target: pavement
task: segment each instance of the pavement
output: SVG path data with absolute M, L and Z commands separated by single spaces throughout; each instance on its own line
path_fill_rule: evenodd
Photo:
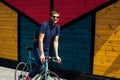
M 0 66 L 0 80 L 14 80 L 13 76 L 14 78 L 14 71 L 16 70 L 8 68 Z
M 15 70 L 10 68 L 0 66 L 0 80 L 14 80 L 14 74 Z M 62 80 L 67 80 L 65 79 L 59 79 Z M 34 79 L 33 78 L 33 80 L 34 80 Z

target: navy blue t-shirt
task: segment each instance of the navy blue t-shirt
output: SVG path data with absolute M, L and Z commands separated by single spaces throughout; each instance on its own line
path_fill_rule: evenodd
M 48 51 L 50 46 L 51 41 L 53 41 L 55 36 L 59 36 L 60 34 L 60 26 L 58 25 L 53 26 L 52 24 L 48 22 L 44 22 L 41 26 L 39 30 L 39 35 L 40 33 L 45 34 L 45 36 L 43 41 L 43 45 L 44 51 Z M 38 47 L 38 40 L 36 43 L 36 47 Z

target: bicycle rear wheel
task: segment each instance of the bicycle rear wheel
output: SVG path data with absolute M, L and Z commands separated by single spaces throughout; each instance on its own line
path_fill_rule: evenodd
M 16 67 L 16 69 L 14 75 L 14 80 L 25 80 L 27 74 L 29 70 L 28 65 L 26 63 L 22 62 L 20 62 Z
M 54 72 L 52 71 L 47 71 L 49 72 L 44 73 L 40 76 L 40 80 L 56 80 L 60 80 L 59 76 Z M 45 79 L 45 78 L 46 78 L 47 79 Z

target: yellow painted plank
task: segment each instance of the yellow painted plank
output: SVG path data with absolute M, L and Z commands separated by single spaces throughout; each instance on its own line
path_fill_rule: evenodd
M 9 41 L 0 41 L 1 46 L 3 44 L 4 45 L 17 46 L 16 41 L 12 41 L 8 40 Z
M 12 55 L 17 53 L 17 50 L 16 49 L 10 49 L 10 48 L 7 48 L 6 50 L 1 50 L 1 53 L 5 53 L 4 55 Z M 4 49 L 4 48 L 3 48 Z M 6 54 L 7 53 L 7 54 Z
M 14 13 L 17 13 L 9 8 L 5 7 L 2 8 L 6 8 L 4 9 L 0 8 L 1 12 L 0 10 L 0 14 L 9 14 L 7 13 L 11 14 L 13 14 L 17 15 Z M 4 6 L 5 6 L 5 5 L 4 4 Z
M 95 49 L 95 53 L 99 53 L 97 52 L 101 53 L 96 55 L 102 56 L 110 56 L 115 57 L 120 55 L 120 52 L 119 51 L 115 51 L 105 50 L 98 50 L 100 51 L 96 50 Z M 96 57 L 97 57 L 98 56 L 96 56 Z
M 94 70 L 93 74 L 96 75 L 105 76 L 104 74 L 104 70 L 103 72 L 101 71 L 96 71 Z M 102 67 L 101 66 L 101 68 L 102 68 Z
M 98 23 L 97 28 L 96 26 L 96 30 L 115 30 L 118 26 L 118 24 L 108 24 L 102 23 L 104 24 Z M 97 31 L 96 32 L 97 34 Z
M 105 40 L 107 37 L 107 40 L 118 40 L 116 41 L 120 40 L 120 36 L 119 35 L 113 36 L 108 37 L 108 35 L 95 35 L 95 38 L 98 40 Z M 107 32 L 107 31 L 106 30 L 106 32 Z
M 8 41 L 12 42 L 13 41 L 17 43 L 17 38 L 7 37 L 3 37 L 1 38 L 0 39 L 2 41 Z M 9 38 L 10 38 L 10 39 L 9 40 Z
M 108 66 L 96 65 L 94 65 L 94 71 L 101 72 L 102 72 L 103 75 L 108 68 Z
M 118 66 L 118 69 L 113 67 L 114 68 L 110 68 L 107 66 L 101 66 L 95 65 L 94 72 L 92 73 L 96 73 L 94 74 L 103 76 L 114 77 L 119 77 L 120 75 L 120 68 Z
M 0 22 L 5 22 L 10 21 L 8 22 L 13 22 L 17 21 L 17 18 L 10 18 L 12 17 L 7 18 L 3 17 L 4 18 L 0 18 Z
M 108 35 L 106 34 L 111 34 L 115 31 L 113 30 L 109 30 L 111 29 L 107 30 L 100 30 L 102 29 L 98 30 L 100 29 L 96 30 L 96 35 L 101 34 Z
M 94 65 L 102 66 L 106 66 L 106 68 L 109 68 L 110 65 L 111 67 L 112 65 L 111 70 L 114 69 L 120 69 L 119 63 L 118 65 L 117 62 L 113 63 L 115 59 L 113 61 L 108 59 L 103 59 L 102 57 L 100 61 L 100 59 L 96 60 L 95 58 L 96 62 L 95 61 Z M 111 64 L 111 62 L 114 64 L 114 65 Z M 106 69 L 104 70 L 103 68 L 104 72 Z M 112 57 L 112 59 L 113 59 L 113 58 Z
M 107 56 L 105 55 L 103 56 L 99 55 L 99 57 L 97 56 L 93 59 L 95 60 L 94 64 L 97 65 L 109 66 L 113 63 L 115 64 L 113 66 L 120 63 L 117 61 L 119 60 L 119 56 L 118 58 L 119 55 L 114 56 L 116 55 L 113 56 L 115 57 L 111 56 Z
M 6 29 L 11 29 L 9 30 L 14 29 L 16 30 L 17 26 L 18 25 L 10 26 L 12 25 L 8 25 L 4 26 L 0 25 L 0 29 L 3 29 L 1 30 Z
M 113 21 L 109 21 L 109 22 L 112 22 L 112 24 L 109 23 L 105 21 L 108 21 L 109 19 L 106 19 L 106 20 L 105 19 L 100 21 L 98 21 L 99 23 L 97 23 L 98 24 L 98 27 L 96 27 L 96 35 L 98 35 L 98 34 L 103 34 L 106 35 L 106 34 L 112 34 L 113 33 L 114 35 L 120 35 L 120 29 L 116 29 L 116 28 L 120 27 L 120 25 L 118 25 L 119 24 L 119 21 L 113 20 Z M 103 21 L 104 23 L 108 23 L 109 24 L 104 26 L 104 24 L 100 24 L 101 23 L 101 21 Z M 113 31 L 116 30 L 116 31 Z M 117 24 L 115 25 L 115 24 Z M 100 19 L 99 19 L 100 20 Z M 114 25 L 114 26 L 113 25 Z M 104 26 L 104 27 L 103 26 Z M 117 33 L 117 34 L 116 34 Z
M 8 46 L 4 45 L 0 45 L 0 49 L 1 48 L 5 50 L 8 49 L 13 49 L 17 50 L 17 45 L 11 46 L 13 45 L 6 45 Z M 17 44 L 17 43 L 16 42 L 16 44 Z M 6 54 L 7 54 L 7 53 L 6 52 Z
M 96 20 L 98 24 L 101 23 L 105 24 L 105 23 L 109 24 L 113 23 L 111 24 L 119 24 L 119 19 L 105 18 L 107 19 L 98 19 Z
M 18 56 L 16 54 L 17 52 L 17 50 L 13 49 L 10 50 L 8 47 L 5 52 L 5 50 L 1 50 L 1 52 L 0 53 L 5 56 L 6 55 L 8 57 L 12 55 L 16 56 L 14 55 Z
M 95 45 L 99 45 L 97 46 L 105 44 L 103 45 L 107 46 L 117 46 L 115 47 L 119 46 L 120 46 L 120 45 L 117 44 L 120 44 L 120 41 L 118 40 L 106 40 L 108 41 L 104 40 L 100 41 L 101 40 L 97 39 L 96 38 L 95 43 L 98 43 Z
M 95 45 L 95 50 L 98 50 L 107 51 L 105 50 L 110 51 L 114 51 L 112 52 L 117 51 L 119 52 L 120 51 L 120 47 L 118 46 L 119 47 L 113 46 L 104 46 L 103 44 L 103 46 L 99 48 L 99 45 Z
M 7 55 L 3 55 L 5 54 L 4 52 L 1 58 L 3 58 L 13 60 L 18 60 L 17 56 L 15 55 L 17 54 L 13 55 L 15 54 L 9 55 L 5 56 Z
M 116 14 L 112 16 L 112 14 L 106 14 L 106 16 L 105 16 L 102 14 L 97 14 L 97 18 L 101 19 L 99 20 L 103 19 L 119 19 L 120 15 L 119 13 L 114 13 Z M 110 16 L 112 17 L 109 17 Z M 107 17 L 108 18 L 106 18 L 106 17 Z
M 9 14 L 11 13 L 6 13 L 2 14 L 4 13 L 0 11 L 0 17 L 3 18 L 7 18 L 11 17 L 12 18 L 16 18 L 17 14 L 15 13 Z
M 9 22 L 0 22 L 0 25 L 5 26 L 9 26 L 7 25 L 12 26 L 16 26 L 18 24 L 16 22 L 12 22 L 8 21 Z
M 9 29 L 1 29 L 0 31 L 2 35 L 4 31 L 6 34 L 11 33 L 11 34 L 15 34 L 17 31 L 17 29 L 11 29 L 7 28 Z M 8 33 L 7 33 L 7 32 L 8 32 Z
M 16 39 L 17 35 L 16 37 L 16 32 L 14 32 L 15 34 L 10 33 L 12 34 L 0 34 L 1 38 L 2 37 L 14 38 L 15 37 Z

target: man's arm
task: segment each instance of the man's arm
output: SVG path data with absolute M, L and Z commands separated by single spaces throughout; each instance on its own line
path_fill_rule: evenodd
M 43 45 L 43 41 L 45 34 L 40 33 L 39 36 L 39 45 L 40 55 L 40 59 L 43 64 L 45 60 Z
M 61 59 L 58 54 L 58 46 L 59 36 L 55 36 L 54 45 L 55 54 L 58 61 L 59 62 L 61 62 Z
M 59 36 L 55 36 L 54 44 L 54 48 L 56 56 L 57 58 L 58 54 L 58 44 Z

